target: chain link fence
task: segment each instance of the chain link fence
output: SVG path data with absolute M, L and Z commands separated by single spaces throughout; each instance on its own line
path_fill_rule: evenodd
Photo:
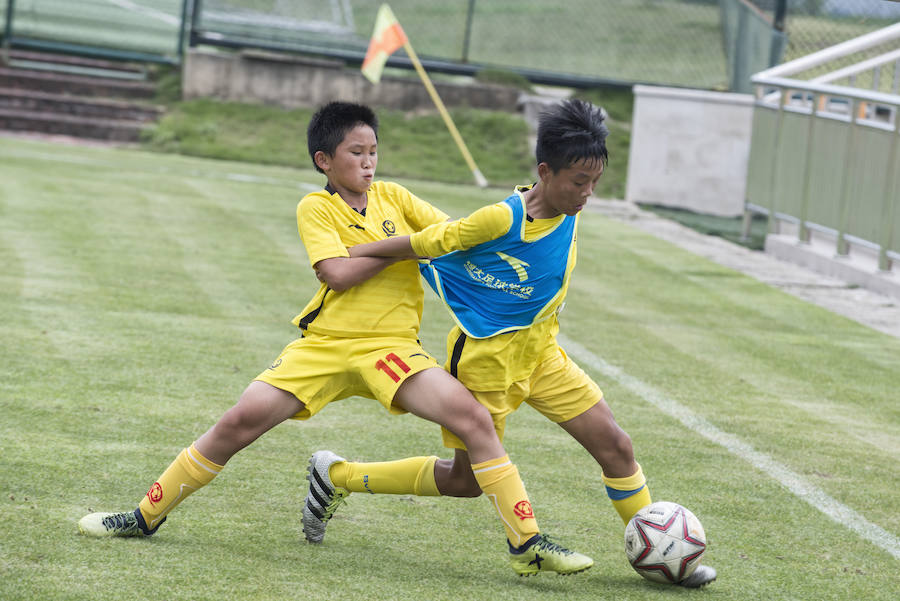
M 544 0 L 443 0 L 439 2 L 391 0 L 390 4 L 419 56 L 448 72 L 469 73 L 485 67 L 519 72 L 539 82 L 542 75 L 579 85 L 636 82 L 718 89 L 731 88 L 729 41 L 726 34 L 724 3 L 744 2 L 768 22 L 775 21 L 780 2 L 784 2 L 786 41 L 781 60 L 798 57 L 900 21 L 900 3 L 884 0 L 570 0 L 552 5 Z M 179 57 L 181 28 L 192 26 L 194 42 L 223 46 L 268 48 L 335 56 L 354 64 L 364 55 L 381 0 L 0 0 L 0 34 L 6 43 L 61 43 Z M 402 49 L 393 64 L 404 65 Z
M 140 60 L 169 59 L 174 62 L 180 53 L 182 28 L 187 0 L 0 0 L 0 37 L 5 45 L 65 52 L 74 52 L 81 49 L 93 48 L 99 53 Z
M 637 82 L 722 89 L 729 88 L 729 58 L 723 38 L 724 0 L 568 0 L 553 6 L 542 0 L 446 0 L 429 4 L 415 0 L 391 0 L 391 6 L 419 56 L 457 66 L 466 65 L 518 71 L 532 76 L 534 72 L 572 76 L 573 82 Z M 272 45 L 352 58 L 364 53 L 381 0 L 198 0 L 197 26 L 207 42 L 210 34 L 226 42 Z M 900 4 L 884 0 L 786 0 L 784 26 L 788 38 L 781 59 L 789 60 L 888 25 L 900 19 Z M 779 0 L 748 0 L 762 17 L 773 23 L 779 6 Z

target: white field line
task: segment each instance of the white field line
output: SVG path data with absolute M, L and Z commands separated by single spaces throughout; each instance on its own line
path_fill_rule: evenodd
M 129 11 L 137 12 L 166 23 L 173 26 L 178 26 L 180 23 L 180 18 L 158 10 L 148 7 L 142 6 L 131 0 L 105 0 L 109 3 Z
M 558 340 L 568 353 L 574 356 L 583 367 L 588 367 L 621 384 L 664 413 L 676 419 L 690 429 L 723 447 L 730 452 L 770 476 L 796 495 L 837 523 L 846 527 L 889 553 L 896 559 L 900 559 L 900 539 L 877 525 L 870 522 L 863 516 L 830 496 L 766 454 L 758 451 L 735 436 L 721 430 L 702 417 L 694 413 L 687 407 L 669 398 L 658 390 L 625 372 L 620 368 L 606 362 L 578 343 L 560 335 Z

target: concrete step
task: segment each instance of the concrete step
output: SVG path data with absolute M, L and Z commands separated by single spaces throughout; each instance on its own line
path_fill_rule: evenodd
M 139 140 L 140 132 L 147 124 L 128 120 L 105 119 L 92 117 L 47 113 L 0 107 L 0 129 L 15 131 L 25 131 L 124 142 L 134 142 Z
M 152 98 L 156 92 L 154 84 L 143 81 L 122 80 L 104 77 L 60 73 L 37 70 L 4 67 L 0 66 L 0 87 L 27 90 L 34 90 L 50 93 L 107 98 Z
M 108 72 L 112 78 L 126 76 L 134 79 L 146 77 L 147 69 L 142 65 L 124 62 L 84 57 L 72 55 L 15 49 L 11 49 L 8 54 L 11 67 L 24 64 L 33 65 L 45 65 L 42 70 L 52 70 L 56 67 L 73 68 L 81 68 Z
M 0 87 L 0 108 L 25 111 L 117 120 L 124 120 L 148 123 L 157 120 L 164 112 L 163 108 L 155 105 L 126 100 L 120 100 L 103 98 L 79 97 L 29 90 Z

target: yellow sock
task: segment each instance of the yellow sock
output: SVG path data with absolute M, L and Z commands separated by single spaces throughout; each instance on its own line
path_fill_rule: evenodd
M 637 470 L 632 476 L 624 478 L 609 478 L 604 475 L 602 479 L 606 486 L 608 497 L 626 525 L 638 510 L 652 503 L 651 498 L 640 464 Z
M 434 465 L 438 458 L 434 456 L 426 457 L 422 456 L 387 462 L 360 463 L 350 462 L 341 462 L 333 464 L 329 470 L 329 475 L 334 485 L 355 492 L 368 492 L 374 494 L 411 494 L 419 496 L 440 496 L 434 477 Z
M 153 529 L 159 525 L 168 513 L 189 495 L 210 482 L 224 468 L 202 456 L 193 445 L 183 450 L 153 485 L 139 504 L 139 508 L 148 528 Z
M 484 494 L 491 500 L 503 523 L 511 545 L 519 547 L 539 532 L 530 502 L 516 466 L 510 462 L 508 455 L 498 458 L 472 465 L 475 477 Z

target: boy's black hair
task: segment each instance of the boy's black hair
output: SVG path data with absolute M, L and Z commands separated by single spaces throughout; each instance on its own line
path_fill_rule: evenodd
M 605 165 L 609 159 L 605 142 L 609 132 L 604 122 L 605 116 L 602 109 L 586 101 L 575 99 L 569 99 L 541 113 L 539 119 L 536 152 L 537 164 L 546 163 L 555 173 L 580 161 L 600 161 Z
M 373 110 L 367 106 L 350 102 L 333 101 L 319 108 L 312 117 L 309 123 L 307 131 L 308 151 L 316 170 L 322 173 L 322 169 L 315 162 L 315 153 L 321 151 L 330 156 L 334 156 L 336 149 L 350 130 L 361 124 L 370 126 L 375 133 L 377 141 L 378 127 L 378 120 Z

